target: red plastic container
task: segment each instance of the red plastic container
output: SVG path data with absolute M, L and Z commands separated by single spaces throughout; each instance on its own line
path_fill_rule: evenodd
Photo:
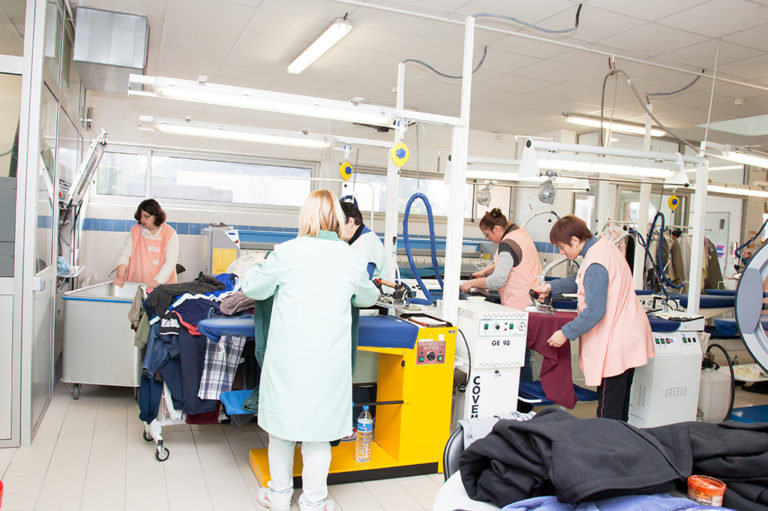
M 688 498 L 698 503 L 713 506 L 722 506 L 723 497 L 726 487 L 725 483 L 715 478 L 701 475 L 692 475 L 687 478 L 688 488 Z

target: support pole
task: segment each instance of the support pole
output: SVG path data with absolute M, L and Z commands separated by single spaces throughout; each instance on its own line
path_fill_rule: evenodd
M 396 254 L 394 254 L 398 229 L 397 228 L 399 216 L 399 188 L 400 168 L 395 165 L 391 158 L 388 157 L 387 164 L 387 177 L 386 186 L 387 194 L 385 216 L 385 227 L 384 248 L 386 253 L 391 257 L 391 261 L 396 265 Z M 398 66 L 397 88 L 396 99 L 396 109 L 402 112 L 404 103 L 405 64 L 402 61 Z M 395 133 L 393 145 L 395 145 L 402 141 L 404 132 L 402 129 L 395 129 Z M 394 267 L 390 264 L 389 274 L 384 277 L 389 280 L 394 280 Z
M 461 124 L 454 127 L 452 131 L 451 156 L 451 168 L 449 186 L 449 200 L 450 206 L 448 214 L 446 231 L 445 271 L 442 314 L 444 319 L 456 325 L 458 313 L 459 287 L 463 236 L 466 175 L 468 148 L 469 125 L 475 21 L 474 17 L 466 17 L 465 22 L 464 47 L 460 114 Z

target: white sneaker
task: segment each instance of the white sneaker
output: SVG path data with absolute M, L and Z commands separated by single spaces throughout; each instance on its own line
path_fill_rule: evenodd
M 269 488 L 263 487 L 258 490 L 256 498 L 258 504 L 263 507 L 275 511 L 290 511 L 290 495 L 288 498 L 289 500 L 287 505 L 277 505 L 279 504 L 271 499 L 278 500 L 280 499 L 274 499 L 273 492 L 270 492 Z
M 324 503 L 321 505 L 307 505 L 303 503 L 301 499 L 299 499 L 300 511 L 334 511 L 335 507 L 333 500 L 332 501 L 330 497 L 325 499 Z

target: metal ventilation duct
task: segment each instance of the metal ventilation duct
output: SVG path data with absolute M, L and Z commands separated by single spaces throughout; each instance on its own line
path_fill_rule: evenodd
M 115 92 L 127 92 L 129 84 L 128 80 L 131 73 L 144 74 L 147 60 L 149 30 L 147 18 L 143 16 L 108 11 L 77 6 L 76 12 L 75 37 L 73 56 L 73 60 L 83 83 L 87 89 Z

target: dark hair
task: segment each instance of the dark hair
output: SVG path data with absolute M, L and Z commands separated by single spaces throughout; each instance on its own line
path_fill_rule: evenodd
M 135 220 L 140 223 L 142 210 L 148 214 L 154 215 L 155 219 L 154 222 L 157 227 L 163 224 L 167 218 L 165 213 L 157 201 L 153 199 L 146 199 L 140 203 L 134 215 Z
M 352 202 L 344 201 L 340 201 L 340 204 L 345 216 L 345 220 L 352 218 L 355 220 L 355 225 L 360 225 L 364 224 L 362 215 L 357 205 Z
M 494 208 L 486 213 L 480 221 L 479 223 L 479 227 L 488 231 L 492 230 L 494 226 L 499 226 L 506 230 L 508 226 L 507 218 L 504 215 L 499 208 Z
M 550 242 L 554 245 L 561 243 L 569 244 L 572 237 L 576 237 L 581 241 L 586 241 L 594 236 L 584 221 L 576 216 L 570 214 L 562 217 L 554 224 L 550 232 Z

